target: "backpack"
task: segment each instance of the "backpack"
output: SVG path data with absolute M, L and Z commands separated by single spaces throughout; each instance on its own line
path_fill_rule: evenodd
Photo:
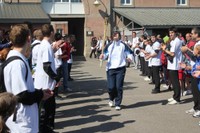
M 26 71 L 25 80 L 27 81 L 28 74 L 28 70 L 27 66 L 25 62 L 21 57 L 17 56 L 14 56 L 10 57 L 6 60 L 3 62 L 2 63 L 0 66 L 0 93 L 5 92 L 6 92 L 6 89 L 4 81 L 4 68 L 11 62 L 15 60 L 19 59 L 23 61 L 26 67 Z

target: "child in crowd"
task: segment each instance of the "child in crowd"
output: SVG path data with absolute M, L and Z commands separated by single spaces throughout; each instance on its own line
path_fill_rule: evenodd
M 10 132 L 8 128 L 5 124 L 5 122 L 8 118 L 9 117 L 14 113 L 17 102 L 17 97 L 12 94 L 13 93 L 3 92 L 5 93 L 0 93 L 0 132 L 3 133 L 8 133 Z

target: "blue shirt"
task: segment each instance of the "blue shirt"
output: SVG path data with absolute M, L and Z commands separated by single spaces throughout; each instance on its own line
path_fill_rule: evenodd
M 195 64 L 194 64 L 192 69 L 192 73 L 195 71 L 200 71 L 200 70 L 197 70 L 196 67 L 199 66 L 200 66 L 200 57 L 197 57 L 196 60 Z M 200 90 L 200 76 L 197 77 L 197 81 L 199 92 Z

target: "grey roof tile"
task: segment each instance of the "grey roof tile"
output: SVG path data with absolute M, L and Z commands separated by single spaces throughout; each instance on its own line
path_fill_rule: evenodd
M 196 8 L 114 8 L 113 10 L 117 13 L 125 17 L 138 24 L 142 26 L 150 27 L 165 26 L 196 26 L 200 25 L 200 9 Z
M 50 18 L 49 17 L 44 11 L 41 6 L 41 4 L 27 3 L 22 3 L 16 4 L 18 3 L 12 4 L 3 3 L 1 4 L 0 5 L 0 23 L 10 23 L 12 22 L 17 23 L 26 21 L 30 21 L 34 23 L 48 23 L 50 22 Z

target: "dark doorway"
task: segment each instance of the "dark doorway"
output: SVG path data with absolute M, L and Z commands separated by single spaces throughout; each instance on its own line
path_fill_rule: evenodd
M 72 34 L 76 36 L 76 42 L 73 44 L 76 50 L 77 50 L 73 55 L 83 56 L 84 54 L 84 18 L 52 18 L 51 21 L 56 22 L 56 21 L 63 22 L 61 21 L 66 22 L 68 22 L 68 27 L 66 29 L 68 30 L 67 34 L 68 32 L 68 35 Z M 60 29 L 57 29 L 60 31 L 56 31 L 58 32 L 61 32 Z
M 68 33 L 70 34 L 74 34 L 76 37 L 76 42 L 74 43 L 74 47 L 78 50 L 73 54 L 76 55 L 83 56 L 84 52 L 84 19 L 80 18 L 75 18 L 77 19 L 70 19 L 68 22 L 68 31 L 69 29 Z

